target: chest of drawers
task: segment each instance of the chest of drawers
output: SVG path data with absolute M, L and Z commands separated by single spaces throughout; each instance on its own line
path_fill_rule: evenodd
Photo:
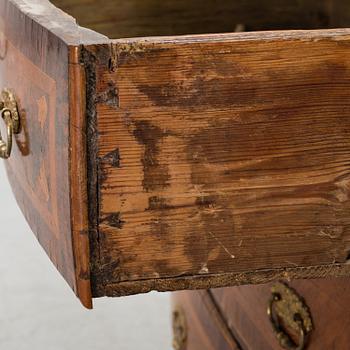
M 349 346 L 349 319 L 350 301 L 348 292 L 350 285 L 348 278 L 331 278 L 329 279 L 287 281 L 283 282 L 285 288 L 280 296 L 282 302 L 290 302 L 291 296 L 287 294 L 292 291 L 298 302 L 302 302 L 303 306 L 297 305 L 293 312 L 293 305 L 289 304 L 278 315 L 277 304 L 272 306 L 272 312 L 279 317 L 279 333 L 274 331 L 274 327 L 267 313 L 274 292 L 281 282 L 255 286 L 244 286 L 203 291 L 192 291 L 178 292 L 173 295 L 173 308 L 174 350 L 236 350 L 241 349 L 278 350 L 282 349 L 293 350 L 316 350 L 323 349 L 346 350 Z M 300 312 L 308 309 L 308 316 L 302 315 L 301 324 L 294 330 L 289 326 L 296 310 Z M 306 334 L 300 334 L 303 327 Z
M 345 1 L 288 1 L 282 5 L 277 1 L 123 1 L 65 0 L 3 0 L 0 4 L 0 87 L 3 91 L 2 136 L 8 176 L 19 205 L 41 245 L 85 306 L 92 307 L 92 297 L 125 295 L 152 291 L 209 288 L 268 282 L 284 277 L 291 279 L 349 276 L 350 231 L 349 175 L 350 171 L 350 55 L 349 4 Z M 8 107 L 9 101 L 16 101 L 21 128 L 15 131 Z M 11 155 L 6 134 L 13 134 Z

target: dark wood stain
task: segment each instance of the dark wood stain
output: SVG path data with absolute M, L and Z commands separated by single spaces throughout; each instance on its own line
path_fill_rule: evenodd
M 161 198 L 157 196 L 152 196 L 151 198 L 150 196 L 148 200 L 149 204 L 148 209 L 151 210 L 159 210 L 167 208 L 169 208 L 170 207 L 166 204 L 166 200 L 165 198 Z
M 135 129 L 133 133 L 138 142 L 145 147 L 144 154 L 142 161 L 144 169 L 144 173 L 143 186 L 146 191 L 151 191 L 168 186 L 169 176 L 167 165 L 159 163 L 158 157 L 163 138 L 167 136 L 167 132 L 162 131 L 159 127 L 153 125 L 146 121 L 137 121 L 135 124 Z
M 208 43 L 205 38 L 181 42 L 143 41 L 130 43 L 130 59 L 124 58 L 116 71 L 111 72 L 105 63 L 99 63 L 97 70 L 104 73 L 99 89 L 105 91 L 108 81 L 114 81 L 119 92 L 119 109 L 113 110 L 104 104 L 99 104 L 98 128 L 102 133 L 99 141 L 100 157 L 118 148 L 123 157 L 123 168 L 109 168 L 101 188 L 101 218 L 112 212 L 120 212 L 125 222 L 122 229 L 110 230 L 99 243 L 104 255 L 117 258 L 121 253 L 125 260 L 118 266 L 117 283 L 111 280 L 97 291 L 97 295 L 119 295 L 131 287 L 130 293 L 155 289 L 199 288 L 214 283 L 214 275 L 243 273 L 239 283 L 251 283 L 247 272 L 257 273 L 263 269 L 295 268 L 345 263 L 349 251 L 348 236 L 348 160 L 347 153 L 349 128 L 344 118 L 349 112 L 343 101 L 347 99 L 348 72 L 343 50 L 349 50 L 345 40 L 310 40 L 309 36 L 276 39 L 268 32 L 264 40 L 232 36 Z M 116 43 L 113 52 L 123 51 L 124 56 L 128 54 L 127 43 Z M 233 278 L 223 278 L 216 283 L 233 283 Z M 134 259 L 126 259 L 130 251 Z M 133 55 L 138 49 L 143 55 Z
M 108 215 L 101 220 L 101 223 L 105 224 L 111 227 L 117 228 L 118 229 L 122 229 L 124 224 L 124 222 L 121 218 L 120 213 L 113 213 Z
M 97 103 L 105 103 L 110 106 L 117 108 L 119 107 L 119 98 L 118 91 L 113 82 L 109 80 L 108 85 L 108 86 L 106 90 L 98 94 L 95 101 Z
M 116 149 L 110 152 L 103 157 L 102 158 L 100 161 L 101 163 L 110 165 L 111 166 L 115 168 L 120 168 L 121 166 L 120 161 L 121 163 L 121 159 L 120 155 L 119 150 L 117 147 Z

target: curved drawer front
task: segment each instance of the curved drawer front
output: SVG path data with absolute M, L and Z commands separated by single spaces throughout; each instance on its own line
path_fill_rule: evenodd
M 9 159 L 5 161 L 8 177 L 19 205 L 33 231 L 53 262 L 75 292 L 79 295 L 79 278 L 77 274 L 78 259 L 74 255 L 72 232 L 74 223 L 71 213 L 71 204 L 73 196 L 70 181 L 70 172 L 73 166 L 70 162 L 70 111 L 72 107 L 70 103 L 69 75 L 74 71 L 69 64 L 71 53 L 69 46 L 49 30 L 50 25 L 44 26 L 35 17 L 40 11 L 40 1 L 27 2 L 19 1 L 15 4 L 7 0 L 0 3 L 0 89 L 8 89 L 13 92 L 17 101 L 20 118 L 20 133 L 15 135 L 12 151 Z M 58 10 L 45 4 L 47 20 L 51 19 Z M 57 24 L 62 19 L 56 14 Z M 89 306 L 88 295 L 85 304 Z M 62 18 L 67 22 L 66 15 Z M 84 207 L 83 201 L 79 206 Z M 3 136 L 5 130 L 1 130 Z
M 241 349 L 232 334 L 229 328 L 226 324 L 208 291 L 191 291 L 189 292 L 180 292 L 174 293 L 172 300 L 173 308 L 172 322 L 173 330 L 173 350 L 237 350 Z
M 293 343 L 287 346 L 279 343 L 280 338 L 275 334 L 267 313 L 267 309 L 274 284 L 269 284 L 258 286 L 245 286 L 219 289 L 206 291 L 173 293 L 173 318 L 174 350 L 246 349 L 277 350 L 287 349 L 291 350 L 299 348 L 305 350 L 331 349 L 342 350 L 347 350 L 350 338 L 349 333 L 350 326 L 349 321 L 350 298 L 348 293 L 350 286 L 349 278 L 339 278 L 337 279 L 298 281 L 288 282 L 284 285 L 298 295 L 311 316 L 313 328 L 305 338 L 304 346 L 301 346 L 298 334 L 286 325 L 286 319 L 281 319 L 281 331 L 289 336 Z M 177 317 L 180 312 L 182 317 Z M 304 318 L 304 328 L 306 323 Z
M 310 333 L 304 348 L 309 350 L 328 349 L 346 350 L 349 346 L 350 336 L 349 312 L 350 308 L 350 299 L 349 295 L 350 283 L 348 278 L 322 280 L 298 281 L 288 281 L 286 285 L 291 288 L 303 299 L 309 310 L 313 324 L 313 329 Z M 274 332 L 266 311 L 271 295 L 272 284 L 258 286 L 244 286 L 232 288 L 224 288 L 211 291 L 214 299 L 227 324 L 243 349 L 279 350 L 283 349 L 280 344 Z M 293 334 L 288 327 L 285 331 Z M 294 342 L 299 343 L 298 336 Z
M 70 220 L 69 175 L 68 163 L 69 125 L 68 84 L 68 48 L 53 35 L 48 32 L 44 32 L 39 35 L 42 27 L 37 24 L 24 19 L 20 11 L 5 1 L 1 3 L 0 14 L 1 57 L 0 66 L 0 83 L 1 89 L 8 88 L 13 91 L 17 99 L 21 122 L 21 133 L 16 136 L 12 153 L 10 159 L 6 161 L 8 176 L 19 204 L 38 239 L 48 252 L 55 263 L 65 276 L 71 285 L 75 284 L 74 278 Z

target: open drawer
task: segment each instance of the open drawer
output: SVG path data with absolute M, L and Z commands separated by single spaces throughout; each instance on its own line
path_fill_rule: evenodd
M 14 136 L 12 151 L 6 163 L 9 178 L 19 205 L 42 246 L 86 307 L 91 307 L 92 297 L 125 295 L 156 290 L 162 291 L 204 288 L 266 282 L 280 278 L 306 278 L 349 275 L 350 230 L 350 29 L 330 29 L 350 25 L 350 3 L 346 1 L 281 1 L 147 0 L 53 0 L 56 7 L 46 0 L 3 0 L 0 4 L 0 88 L 10 92 L 18 105 L 20 128 Z M 2 134 L 5 144 L 10 121 L 3 109 Z

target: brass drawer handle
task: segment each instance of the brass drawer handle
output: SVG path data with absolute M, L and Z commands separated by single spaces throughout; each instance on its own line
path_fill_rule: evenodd
M 313 330 L 313 325 L 309 309 L 302 299 L 296 293 L 296 292 L 283 283 L 277 283 L 271 287 L 272 295 L 271 299 L 269 300 L 267 312 L 275 334 L 282 348 L 290 350 L 302 350 L 306 348 L 308 335 Z M 290 335 L 283 329 L 286 328 L 298 334 L 299 338 L 298 343 L 294 342 Z
M 11 155 L 13 139 L 13 134 L 19 133 L 20 127 L 20 122 L 18 110 L 16 100 L 13 94 L 8 90 L 6 89 L 1 92 L 0 111 L 2 120 L 4 120 L 6 125 L 6 129 L 7 137 L 6 141 L 3 140 L 1 133 L 0 134 L 0 157 L 4 159 L 8 159 Z

